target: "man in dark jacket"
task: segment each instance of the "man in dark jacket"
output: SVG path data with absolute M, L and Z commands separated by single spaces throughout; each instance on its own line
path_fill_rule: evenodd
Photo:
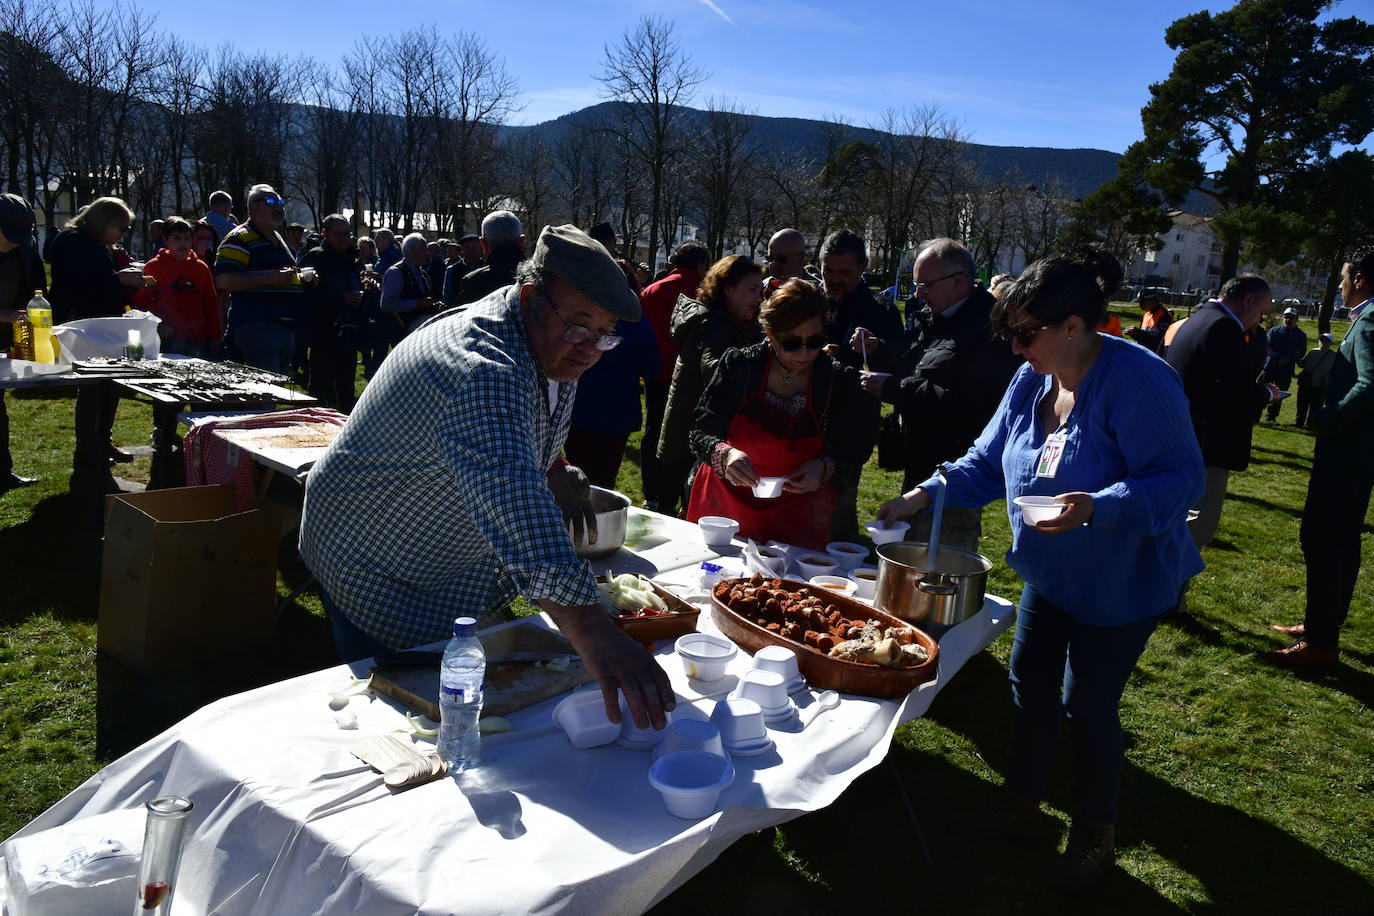
M 36 290 L 45 291 L 47 286 L 43 265 L 36 252 L 33 237 L 35 217 L 27 201 L 17 195 L 0 193 L 0 349 L 8 350 L 11 345 L 12 324 Z M 9 424 L 3 389 L 0 389 L 0 493 L 33 483 L 37 480 L 15 474 L 9 446 Z
M 1257 382 L 1263 352 L 1246 336 L 1272 305 L 1272 294 L 1266 281 L 1257 276 L 1245 275 L 1228 280 L 1221 290 L 1221 300 L 1212 300 L 1197 310 L 1179 330 L 1168 349 L 1167 361 L 1180 374 L 1190 405 L 1190 413 L 1207 472 L 1205 492 L 1189 517 L 1189 532 L 1200 550 L 1209 544 L 1217 531 L 1230 473 L 1248 468 L 1254 425 L 1265 405 L 1279 402 L 1279 390 L 1271 384 Z M 1164 619 L 1200 635 L 1215 639 L 1219 632 L 1193 618 L 1181 599 L 1178 611 Z
M 454 304 L 463 305 L 480 300 L 494 291 L 513 284 L 517 267 L 524 258 L 525 241 L 520 221 L 516 215 L 507 210 L 498 210 L 487 215 L 483 220 L 481 230 L 481 242 L 486 264 L 462 276 L 460 293 Z
M 860 345 L 867 349 L 867 368 L 890 372 L 903 339 L 901 318 L 895 306 L 879 301 L 861 279 L 869 264 L 864 239 L 843 228 L 831 234 L 821 247 L 821 267 L 828 304 L 827 319 L 828 353 L 842 363 L 856 369 L 864 367 L 865 361 Z M 854 540 L 857 536 L 857 494 L 861 467 L 876 443 L 881 406 L 874 400 L 866 415 L 858 419 L 855 427 L 861 437 L 863 457 L 856 470 L 836 472 L 833 480 L 837 501 L 832 532 L 837 540 Z
M 457 244 L 461 255 L 448 262 L 443 275 L 442 296 L 446 308 L 454 305 L 460 291 L 462 278 L 483 265 L 481 241 L 477 234 L 469 234 L 462 237 Z
M 907 306 L 915 326 L 892 374 L 864 373 L 861 381 L 866 392 L 895 406 L 906 448 L 903 490 L 910 490 L 926 479 L 940 463 L 962 457 L 994 413 L 1019 362 L 1008 342 L 990 332 L 990 317 L 995 301 L 990 293 L 973 285 L 976 269 L 970 250 L 950 238 L 928 241 L 916 257 L 913 270 L 916 298 Z M 942 543 L 977 553 L 981 534 L 981 510 L 945 508 Z M 930 513 L 921 513 L 913 522 L 912 540 L 927 540 L 929 533 Z
M 1307 350 L 1307 336 L 1297 325 L 1298 311 L 1290 306 L 1284 310 L 1281 325 L 1270 329 L 1268 333 L 1268 357 L 1264 367 L 1265 380 L 1274 384 L 1283 391 L 1289 390 L 1298 362 L 1303 358 Z M 1268 407 L 1266 417 L 1272 423 L 1277 419 L 1280 403 L 1276 400 Z
M 302 256 L 301 266 L 316 270 L 315 283 L 306 288 L 306 336 L 310 351 L 309 393 L 324 404 L 348 412 L 356 402 L 355 374 L 364 323 L 362 311 L 363 266 L 359 258 L 348 220 L 338 213 L 325 217 L 322 225 L 324 238 L 322 246 L 311 249 Z

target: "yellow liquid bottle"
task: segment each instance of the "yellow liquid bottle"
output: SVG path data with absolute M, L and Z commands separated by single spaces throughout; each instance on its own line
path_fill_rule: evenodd
M 26 307 L 32 353 L 31 358 L 36 362 L 52 364 L 56 362 L 56 348 L 52 333 L 52 315 L 50 303 L 44 298 L 40 290 L 35 290 L 35 294 Z

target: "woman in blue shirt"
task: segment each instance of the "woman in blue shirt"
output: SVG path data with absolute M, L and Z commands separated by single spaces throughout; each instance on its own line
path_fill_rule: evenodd
M 1060 887 L 1081 887 L 1101 876 L 1112 865 L 1117 796 L 1125 758 L 1118 706 L 1127 679 L 1159 619 L 1176 604 L 1182 585 L 1204 567 L 1186 528 L 1186 513 L 1203 491 L 1204 470 L 1180 379 L 1171 367 L 1144 347 L 1095 331 L 1123 272 L 1113 256 L 1095 250 L 1074 258 L 1055 256 L 1033 263 L 1001 299 L 991 319 L 1026 362 L 1015 375 L 994 417 L 967 454 L 948 469 L 948 505 L 976 508 L 1005 497 L 1012 531 L 1008 562 L 1024 581 L 1010 663 L 1014 719 L 1006 792 L 996 809 L 978 820 L 980 827 L 1009 836 L 1033 837 L 1057 741 L 1061 710 L 1073 721 L 1076 809 L 1067 847 L 1050 876 Z M 903 518 L 927 507 L 939 479 L 934 478 L 882 506 L 878 518 Z M 1022 495 L 1052 496 L 1065 507 L 1056 518 L 1029 527 L 1012 501 Z

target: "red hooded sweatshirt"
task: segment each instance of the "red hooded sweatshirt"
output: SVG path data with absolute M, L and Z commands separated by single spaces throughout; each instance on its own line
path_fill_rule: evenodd
M 170 339 L 195 343 L 219 341 L 222 335 L 220 307 L 212 273 L 207 265 L 192 252 L 183 260 L 177 259 L 166 249 L 145 264 L 144 273 L 156 278 L 156 286 L 139 290 L 136 296 L 137 307 L 147 310 L 162 319 L 167 332 L 163 335 Z

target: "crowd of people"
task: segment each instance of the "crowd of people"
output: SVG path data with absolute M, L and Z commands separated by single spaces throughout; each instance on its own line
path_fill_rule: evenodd
M 342 214 L 327 215 L 316 234 L 284 223 L 285 201 L 270 185 L 253 186 L 241 221 L 220 191 L 201 220 L 162 219 L 153 257 L 137 263 L 119 246 L 134 218 L 119 199 L 95 200 L 50 245 L 51 298 L 58 321 L 119 313 L 130 304 L 158 314 L 164 352 L 236 359 L 279 374 L 304 372 L 311 395 L 352 415 L 308 479 L 300 548 L 318 580 L 341 658 L 349 660 L 442 639 L 455 614 L 500 610 L 519 592 L 551 613 L 603 687 L 609 715 L 661 727 L 674 699 L 660 668 L 599 610 L 596 588 L 567 535 L 570 518 L 596 536 L 590 486 L 614 487 L 632 433 L 645 429 L 639 460 L 647 506 L 664 513 L 735 518 L 743 536 L 816 548 L 857 537 L 859 475 L 872 454 L 903 475 L 902 491 L 880 507 L 879 519 L 912 519 L 914 541 L 929 537 L 929 505 L 944 486 L 943 544 L 977 553 L 983 505 L 1005 499 L 1013 539 L 1006 559 L 1024 581 L 1010 664 L 1014 721 L 1005 790 L 992 807 L 967 818 L 971 830 L 1006 837 L 1034 837 L 1063 713 L 1073 720 L 1076 810 L 1068 844 L 1051 877 L 1066 888 L 1091 883 L 1111 865 L 1123 750 L 1118 708 L 1129 675 L 1156 626 L 1168 623 L 1207 638 L 1217 631 L 1187 611 L 1187 590 L 1219 525 L 1229 477 L 1249 464 L 1252 430 L 1265 411 L 1272 421 L 1298 369 L 1298 423 L 1319 433 L 1300 537 L 1308 574 L 1305 621 L 1274 626 L 1298 642 L 1269 656 L 1285 667 L 1333 663 L 1359 569 L 1361 528 L 1374 482 L 1374 317 L 1361 314 L 1374 292 L 1374 252 L 1355 255 L 1342 271 L 1342 294 L 1355 319 L 1338 349 L 1328 334 L 1311 353 L 1292 309 L 1265 334 L 1274 296 L 1262 277 L 1239 275 L 1185 320 L 1143 295 L 1141 326 L 1123 331 L 1106 306 L 1123 281 L 1121 264 L 1100 249 L 1051 256 L 983 285 L 968 247 L 946 237 L 913 251 L 913 295 L 903 308 L 869 290 L 865 240 L 841 228 L 815 248 L 793 227 L 772 235 L 764 264 L 736 254 L 714 260 L 699 241 L 679 244 L 661 277 L 618 257 L 612 227 L 545 227 L 530 247 L 518 216 L 502 209 L 484 217 L 479 234 L 435 242 L 382 229 L 358 239 Z M 0 318 L 43 283 L 27 203 L 5 194 L 0 214 Z M 82 388 L 76 421 L 102 425 L 108 460 L 121 460 L 108 435 L 114 404 L 96 388 Z M 1064 508 L 1056 518 L 1027 525 L 1013 499 L 1046 495 Z M 778 498 L 754 495 L 764 477 L 782 481 Z M 358 362 L 371 382 L 354 398 Z

